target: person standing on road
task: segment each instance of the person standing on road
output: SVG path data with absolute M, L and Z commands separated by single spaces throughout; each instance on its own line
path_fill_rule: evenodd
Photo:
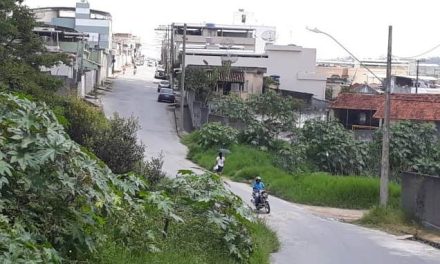
M 217 173 L 221 173 L 224 167 L 225 157 L 224 157 L 222 152 L 219 152 L 219 153 L 216 159 L 216 164 L 214 168 L 214 169 Z
M 133 70 L 133 75 L 136 75 L 137 70 L 137 66 L 135 64 Z

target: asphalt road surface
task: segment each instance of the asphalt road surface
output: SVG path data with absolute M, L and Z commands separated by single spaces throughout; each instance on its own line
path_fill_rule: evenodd
M 269 197 L 272 211 L 270 215 L 262 215 L 273 229 L 277 231 L 282 245 L 280 251 L 272 255 L 272 263 L 283 264 L 375 264 L 427 264 L 440 263 L 440 251 L 429 246 L 414 241 L 402 240 L 395 236 L 378 231 L 315 216 L 297 205 L 273 197 Z M 154 68 L 139 67 L 137 75 L 133 75 L 132 71 L 128 70 L 125 75 L 120 75 L 114 82 L 113 91 L 103 96 L 104 110 L 107 116 L 111 116 L 116 111 L 122 116 L 128 117 L 132 115 L 139 118 L 142 128 L 139 134 L 139 139 L 147 146 L 146 153 L 147 158 L 161 154 L 165 157 L 164 170 L 169 176 L 174 176 L 179 169 L 191 169 L 198 171 L 197 166 L 185 158 L 187 150 L 185 146 L 181 144 L 175 129 L 174 114 L 169 104 L 157 102 L 157 80 L 153 80 Z M 251 188 L 245 184 L 240 183 L 228 182 L 230 189 L 247 201 L 251 198 Z

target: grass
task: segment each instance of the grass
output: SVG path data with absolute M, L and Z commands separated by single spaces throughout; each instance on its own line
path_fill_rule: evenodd
M 421 227 L 415 220 L 404 213 L 403 210 L 397 207 L 394 208 L 390 207 L 386 208 L 375 206 L 359 220 L 354 223 L 356 223 L 367 227 L 376 228 L 384 231 L 390 233 L 398 235 L 407 234 L 416 234 Z
M 203 228 L 203 223 L 187 223 L 174 226 L 169 234 L 168 238 L 162 241 L 160 252 L 155 253 L 139 251 L 131 252 L 115 244 L 108 244 L 100 251 L 94 263 L 111 264 L 142 264 L 149 263 L 166 264 L 170 263 L 175 264 L 231 264 L 240 263 L 239 261 L 228 254 L 228 250 L 221 246 L 218 236 L 211 234 L 209 230 Z M 248 223 L 247 227 L 251 233 L 254 245 L 254 250 L 250 258 L 249 263 L 262 264 L 269 264 L 270 253 L 279 249 L 279 242 L 275 233 L 271 230 L 262 222 L 256 223 Z
M 275 166 L 271 154 L 247 145 L 234 145 L 230 147 L 230 152 L 226 157 L 225 166 L 223 174 L 237 181 L 249 181 L 258 175 L 262 177 L 270 193 L 287 200 L 299 203 L 322 206 L 355 209 L 368 209 L 379 203 L 379 189 L 380 183 L 378 178 L 355 176 L 336 176 L 321 172 L 291 174 Z M 190 151 L 187 157 L 205 168 L 210 169 L 214 166 L 217 149 L 202 149 L 194 143 L 195 136 L 192 134 L 183 139 L 183 143 L 189 146 Z M 400 203 L 400 186 L 391 182 L 389 189 L 390 197 L 390 206 L 397 207 Z

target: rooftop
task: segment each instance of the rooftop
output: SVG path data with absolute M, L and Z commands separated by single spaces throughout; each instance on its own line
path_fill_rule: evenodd
M 427 121 L 440 121 L 440 94 L 391 94 L 391 120 L 404 120 Z M 344 93 L 339 95 L 335 101 L 331 103 L 330 108 L 335 109 L 367 110 L 375 111 L 374 118 L 379 119 L 384 119 L 384 95 L 355 94 L 351 93 Z
M 74 11 L 75 13 L 76 9 L 75 7 L 43 7 L 39 8 L 32 8 L 33 11 Z M 90 13 L 93 14 L 98 14 L 110 18 L 112 17 L 110 13 L 108 12 L 92 9 L 90 9 Z

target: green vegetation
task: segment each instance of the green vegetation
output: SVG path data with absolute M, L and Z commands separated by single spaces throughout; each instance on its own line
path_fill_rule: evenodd
M 274 161 L 275 157 L 272 153 L 260 150 L 253 146 L 239 145 L 234 145 L 229 149 L 231 153 L 227 155 L 224 171 L 224 174 L 235 180 L 242 181 L 249 181 L 258 175 L 262 177 L 267 186 L 268 190 L 273 194 L 291 201 L 307 204 L 346 208 L 366 209 L 378 204 L 379 194 L 379 179 L 375 178 L 355 176 L 336 176 L 321 172 L 313 173 L 309 172 L 295 173 L 290 173 L 274 165 Z M 217 151 L 215 148 L 207 149 L 201 147 L 193 141 L 198 136 L 195 134 L 191 134 L 182 141 L 190 148 L 189 158 L 208 169 L 212 168 Z M 400 187 L 395 184 L 390 184 L 390 205 L 398 205 L 400 197 Z
M 278 248 L 276 236 L 261 223 L 257 222 L 253 214 L 240 199 L 225 188 L 220 178 L 212 174 L 196 175 L 182 170 L 182 176 L 172 180 L 154 178 L 156 182 L 149 181 L 148 177 L 132 173 L 119 175 L 114 174 L 90 152 L 83 152 L 81 147 L 69 138 L 48 107 L 7 94 L 0 94 L 0 187 L 1 195 L 0 256 L 1 263 L 59 263 L 63 261 L 90 261 L 94 263 L 116 263 L 123 258 L 127 263 L 164 262 L 179 257 L 183 263 L 234 263 L 251 261 L 255 263 L 268 263 L 269 253 Z M 159 173 L 160 162 L 152 161 L 149 167 L 144 167 L 144 174 Z
M 30 91 L 43 88 L 45 90 L 56 91 L 61 83 L 58 80 L 40 71 L 41 66 L 51 67 L 56 64 L 62 63 L 69 63 L 66 54 L 52 53 L 47 52 L 44 47 L 40 38 L 32 31 L 37 24 L 32 13 L 26 6 L 22 5 L 23 0 L 2 0 L 0 4 L 0 90 L 17 91 Z
M 199 135 L 198 144 L 203 147 L 222 146 L 228 146 L 233 143 L 237 143 L 238 131 L 234 128 L 222 126 L 220 123 L 209 123 L 202 127 L 202 128 L 198 134 Z
M 399 235 L 404 234 L 414 234 L 420 227 L 416 221 L 404 213 L 400 207 L 395 208 L 391 207 L 386 208 L 375 206 L 368 213 L 364 215 L 362 219 L 358 220 L 356 223 L 369 227 L 377 228 L 391 233 Z
M 100 110 L 75 97 L 60 97 L 56 93 L 62 82 L 40 71 L 42 66 L 49 67 L 62 63 L 68 64 L 67 54 L 49 53 L 33 30 L 37 24 L 30 10 L 22 4 L 23 0 L 5 0 L 0 5 L 0 236 L 0 263 L 248 263 L 269 263 L 269 254 L 278 248 L 276 235 L 262 223 L 258 222 L 240 199 L 225 188 L 220 178 L 210 174 L 196 176 L 189 172 L 182 172 L 182 176 L 174 180 L 166 179 L 162 169 L 162 156 L 146 161 L 144 155 L 145 146 L 138 142 L 136 134 L 139 128 L 138 122 L 133 118 L 126 119 L 115 116 L 108 121 Z
M 282 96 L 272 91 L 267 92 L 259 95 L 253 95 L 246 100 L 244 100 L 235 95 L 231 95 L 218 98 L 215 102 L 214 112 L 232 119 L 241 121 L 245 125 L 245 129 L 239 134 L 239 140 L 244 143 L 259 146 L 273 148 L 274 139 L 283 131 L 290 131 L 294 129 L 296 119 L 296 115 L 294 111 L 300 107 L 300 103 L 292 98 Z
M 233 264 L 239 262 L 235 259 L 230 257 L 221 245 L 221 241 L 212 237 L 211 230 L 204 228 L 205 222 L 193 222 L 179 224 L 170 228 L 166 241 L 162 241 L 161 251 L 153 254 L 146 252 L 138 252 L 134 253 L 120 248 L 112 244 L 104 245 L 98 259 L 96 259 L 96 263 L 109 264 L 123 264 L 166 263 L 186 264 L 189 263 L 212 264 Z M 252 235 L 252 240 L 254 244 L 253 251 L 247 263 L 266 264 L 270 263 L 269 259 L 270 253 L 279 249 L 279 243 L 275 233 L 269 229 L 264 223 L 257 222 L 257 223 L 248 224 L 247 227 Z

